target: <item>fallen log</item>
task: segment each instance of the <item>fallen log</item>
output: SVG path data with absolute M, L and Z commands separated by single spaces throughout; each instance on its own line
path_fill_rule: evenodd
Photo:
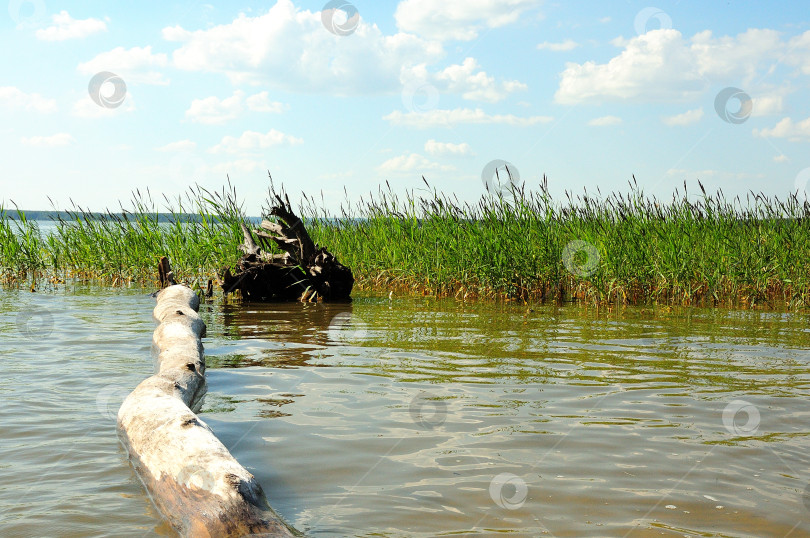
M 244 298 L 257 301 L 294 300 L 306 301 L 325 300 L 337 301 L 350 299 L 354 279 L 350 269 L 338 262 L 337 258 L 325 248 L 317 246 L 310 237 L 302 220 L 293 212 L 287 195 L 284 200 L 276 194 L 277 205 L 271 209 L 271 216 L 276 217 L 278 222 L 263 220 L 259 229 L 252 232 L 242 223 L 244 241 L 240 248 L 244 253 L 232 273 L 230 268 L 225 268 L 221 276 L 223 290 L 227 294 L 239 290 Z M 269 251 L 273 244 L 285 252 L 276 254 Z
M 153 316 L 158 325 L 153 334 L 153 351 L 157 356 L 157 373 L 140 383 L 124 401 L 118 413 L 118 430 L 119 436 L 137 473 L 158 509 L 181 535 L 199 537 L 242 536 L 252 534 L 284 537 L 297 536 L 269 507 L 261 487 L 252 474 L 238 463 L 205 423 L 195 414 L 201 406 L 206 389 L 204 352 L 201 341 L 206 326 L 198 314 L 199 298 L 189 287 L 173 285 L 159 292 Z

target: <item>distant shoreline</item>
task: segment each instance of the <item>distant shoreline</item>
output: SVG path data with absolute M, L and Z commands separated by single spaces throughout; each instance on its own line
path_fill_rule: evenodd
M 79 213 L 83 219 L 86 218 L 99 221 L 107 219 L 111 216 L 119 218 L 134 217 L 145 214 L 157 216 L 157 222 L 173 222 L 179 217 L 180 220 L 186 222 L 201 222 L 203 218 L 200 214 L 190 213 L 175 213 L 167 212 L 147 213 L 125 212 L 120 211 L 118 212 L 87 212 Z M 72 221 L 76 219 L 77 211 L 32 210 L 20 209 L 22 210 L 3 208 L 4 217 L 10 220 L 22 220 L 18 214 L 23 213 L 25 220 L 36 221 L 55 221 L 59 220 Z M 257 224 L 261 222 L 262 217 L 244 217 L 249 221 Z

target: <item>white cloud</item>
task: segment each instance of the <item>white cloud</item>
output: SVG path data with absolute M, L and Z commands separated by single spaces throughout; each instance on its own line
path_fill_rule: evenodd
M 193 100 L 189 108 L 185 113 L 185 117 L 193 121 L 205 124 L 222 124 L 229 120 L 235 119 L 243 110 L 242 101 L 245 92 L 240 91 L 236 91 L 232 96 L 221 100 L 217 97 L 213 96 L 202 99 L 197 99 Z
M 324 28 L 320 13 L 298 8 L 289 0 L 277 0 L 267 13 L 251 16 L 241 14 L 229 23 L 191 32 L 179 26 L 163 28 L 163 37 L 167 40 L 181 43 L 172 54 L 174 66 L 184 70 L 224 74 L 236 85 L 253 84 L 288 91 L 346 96 L 400 93 L 415 82 L 430 84 L 436 93 L 456 93 L 469 100 L 492 102 L 500 101 L 511 93 L 527 89 L 526 84 L 513 80 L 499 80 L 483 71 L 474 58 L 467 58 L 460 64 L 437 68 L 436 64 L 446 56 L 441 42 L 427 40 L 410 33 L 383 34 L 379 27 L 360 18 L 357 28 L 350 36 L 336 36 Z
M 203 30 L 189 31 L 177 26 L 163 29 L 164 39 L 183 43 L 173 54 L 173 62 L 179 69 L 226 74 L 233 83 L 258 82 L 271 87 L 304 92 L 327 92 L 334 95 L 352 95 L 401 91 L 400 76 L 404 69 L 422 63 L 434 63 L 445 54 L 440 43 L 425 41 L 411 34 L 383 35 L 378 27 L 361 20 L 352 36 L 336 36 L 325 29 L 319 14 L 296 8 L 290 0 L 278 0 L 266 14 L 251 17 L 241 14 L 232 22 Z
M 97 104 L 88 96 L 81 98 L 74 103 L 72 110 L 72 115 L 85 118 L 93 118 L 112 117 L 123 112 L 130 112 L 135 110 L 134 102 L 131 95 L 127 94 L 122 104 L 116 108 L 106 108 Z
M 752 96 L 752 108 L 751 115 L 757 117 L 779 114 L 783 111 L 783 95 L 769 95 L 767 96 Z
M 786 117 L 780 120 L 773 128 L 753 129 L 753 135 L 765 138 L 787 138 L 791 141 L 800 141 L 804 139 L 810 139 L 810 117 L 798 122 L 794 122 L 790 117 Z
M 569 51 L 579 46 L 579 44 L 569 38 L 564 41 L 559 43 L 554 43 L 546 41 L 537 45 L 537 48 L 541 50 L 547 50 L 555 52 L 560 52 Z
M 57 110 L 56 100 L 45 98 L 36 93 L 28 94 L 15 87 L 6 86 L 0 88 L 0 105 L 13 110 L 28 110 L 43 113 L 49 113 Z
M 183 139 L 185 140 L 176 141 L 157 148 L 155 150 L 162 152 L 188 152 L 192 151 L 196 149 L 197 145 L 196 143 L 187 139 Z
M 270 101 L 268 92 L 262 92 L 245 98 L 245 92 L 236 89 L 231 97 L 221 99 L 215 96 L 193 100 L 189 108 L 185 113 L 186 118 L 199 123 L 208 124 L 221 124 L 236 118 L 244 112 L 245 108 L 255 112 L 280 112 L 284 110 L 284 104 Z
M 69 39 L 82 38 L 92 34 L 107 30 L 106 23 L 102 20 L 91 18 L 80 20 L 74 19 L 64 10 L 59 13 L 52 16 L 53 25 L 36 31 L 36 37 L 41 40 L 48 41 L 60 41 Z
M 773 161 L 778 163 L 787 162 L 789 161 L 789 159 L 786 155 L 782 154 L 773 157 Z
M 22 137 L 20 142 L 24 145 L 43 147 L 52 147 L 65 146 L 74 143 L 75 139 L 68 133 L 58 133 L 50 136 L 40 136 Z
M 617 125 L 622 123 L 622 119 L 616 116 L 609 115 L 593 119 L 588 122 L 588 126 L 610 126 Z
M 810 75 L 810 29 L 802 34 L 791 38 L 788 44 L 788 51 L 785 60 L 786 63 L 796 66 L 806 75 Z
M 750 29 L 734 37 L 713 37 L 710 31 L 700 32 L 687 41 L 678 30 L 671 29 L 657 29 L 627 40 L 620 38 L 613 43 L 624 49 L 604 65 L 591 61 L 582 64 L 568 63 L 562 74 L 555 101 L 565 104 L 611 100 L 628 100 L 667 101 L 694 98 L 711 86 L 738 79 L 743 86 L 753 81 L 763 66 L 777 60 L 785 46 L 776 30 Z
M 380 173 L 398 173 L 432 171 L 451 171 L 455 169 L 454 167 L 434 162 L 419 154 L 413 153 L 412 154 L 399 156 L 389 159 L 376 168 Z
M 169 84 L 162 74 L 158 69 L 168 66 L 168 56 L 163 53 L 152 53 L 152 46 L 127 48 L 119 47 L 99 54 L 88 62 L 80 63 L 78 67 L 79 72 L 90 75 L 105 71 L 112 72 L 119 76 L 126 82 L 139 82 L 149 84 Z
M 474 155 L 470 146 L 466 143 L 455 144 L 451 143 L 438 142 L 432 139 L 425 142 L 425 151 L 429 154 L 435 156 L 470 156 Z
M 287 107 L 282 103 L 269 100 L 269 92 L 265 91 L 247 97 L 245 102 L 249 110 L 256 112 L 279 113 L 283 112 Z
M 487 114 L 481 109 L 474 109 L 459 108 L 451 110 L 440 109 L 424 112 L 414 112 L 404 113 L 400 111 L 394 111 L 382 118 L 395 125 L 423 128 L 434 127 L 452 127 L 459 124 L 504 124 L 518 126 L 526 126 L 541 123 L 547 123 L 553 121 L 553 117 L 543 116 L 520 117 L 509 114 L 501 114 L 491 115 Z
M 227 153 L 231 154 L 251 152 L 283 144 L 295 145 L 303 143 L 302 139 L 272 129 L 266 133 L 262 133 L 254 131 L 246 131 L 238 138 L 231 136 L 225 136 L 220 143 L 210 149 L 209 152 L 214 153 Z
M 496 102 L 500 101 L 510 93 L 527 89 L 526 85 L 517 81 L 504 81 L 498 84 L 493 77 L 487 75 L 480 67 L 474 58 L 468 57 L 462 63 L 449 66 L 435 75 L 433 79 L 445 92 L 461 94 L 464 99 L 477 101 Z
M 400 30 L 432 39 L 443 40 L 457 40 L 468 41 L 476 38 L 482 30 L 502 27 L 519 21 L 527 11 L 538 7 L 542 3 L 538 0 L 403 0 L 398 4 L 395 14 L 397 26 Z
M 671 116 L 667 116 L 662 118 L 663 123 L 668 126 L 684 126 L 696 123 L 702 119 L 704 112 L 702 108 L 689 110 L 683 113 Z

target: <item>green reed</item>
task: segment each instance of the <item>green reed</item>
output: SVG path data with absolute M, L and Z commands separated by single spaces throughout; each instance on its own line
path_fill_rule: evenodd
M 339 216 L 327 214 L 323 202 L 303 195 L 300 212 L 315 242 L 326 247 L 354 271 L 359 289 L 473 297 L 495 297 L 528 300 L 578 300 L 593 303 L 739 304 L 784 303 L 803 305 L 810 303 L 810 204 L 794 194 L 783 200 L 754 193 L 728 200 L 722 193 L 691 195 L 684 189 L 666 202 L 647 195 L 633 182 L 628 193 L 566 195 L 565 201 L 552 200 L 544 180 L 536 192 L 513 186 L 510 191 L 484 195 L 473 204 L 430 188 L 398 195 L 389 186 L 355 203 L 343 202 Z M 44 237 L 35 223 L 26 219 L 22 210 L 10 213 L 0 207 L 0 274 L 6 281 L 44 274 L 95 278 L 111 283 L 154 282 L 158 258 L 168 255 L 178 275 L 200 285 L 226 266 L 233 267 L 241 254 L 243 210 L 231 185 L 214 194 L 198 186 L 174 201 L 163 197 L 159 207 L 148 192 L 135 191 L 130 208 L 101 215 L 76 207 L 56 223 L 56 231 Z M 172 215 L 168 222 L 159 222 L 158 211 Z
M 178 275 L 188 281 L 201 284 L 208 278 L 213 278 L 222 266 L 235 264 L 240 255 L 238 247 L 242 240 L 240 224 L 244 220 L 242 207 L 238 204 L 235 191 L 230 184 L 220 192 L 210 192 L 198 186 L 175 200 L 163 196 L 161 205 L 156 204 L 150 192 L 135 191 L 129 208 L 121 207 L 120 211 L 97 214 L 75 205 L 67 211 L 68 216 L 57 218 L 55 231 L 44 238 L 34 222 L 27 221 L 23 212 L 18 211 L 18 218 L 13 220 L 0 207 L 0 263 L 5 282 L 42 276 L 64 276 L 97 279 L 108 283 L 151 282 L 156 279 L 156 267 L 161 256 L 168 256 Z M 168 220 L 159 220 L 158 212 L 170 215 Z
M 537 193 L 514 187 L 509 192 L 483 196 L 475 204 L 465 203 L 428 187 L 421 195 L 410 193 L 400 198 L 389 187 L 356 205 L 343 204 L 340 219 L 325 219 L 310 198 L 305 205 L 314 241 L 329 247 L 358 277 L 360 287 L 379 290 L 398 289 L 446 295 L 507 297 L 522 299 L 584 300 L 595 302 L 702 304 L 779 302 L 806 305 L 810 296 L 810 204 L 791 194 L 785 201 L 753 193 L 727 200 L 721 191 L 711 196 L 702 190 L 698 198 L 676 191 L 667 203 L 647 195 L 633 182 L 629 193 L 567 195 L 564 204 L 553 201 L 544 180 Z

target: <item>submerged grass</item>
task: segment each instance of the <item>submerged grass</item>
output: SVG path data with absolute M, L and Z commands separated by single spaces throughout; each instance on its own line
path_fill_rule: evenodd
M 794 194 L 783 200 L 754 193 L 728 201 L 721 192 L 693 197 L 676 191 L 668 203 L 646 195 L 632 182 L 629 194 L 568 195 L 563 204 L 552 200 L 544 181 L 536 193 L 517 188 L 480 198 L 475 204 L 465 203 L 428 187 L 420 194 L 395 195 L 390 187 L 353 205 L 345 202 L 338 217 L 331 216 L 311 198 L 304 196 L 302 214 L 316 243 L 326 246 L 353 270 L 360 289 L 457 296 L 608 303 L 727 304 L 748 305 L 785 303 L 796 306 L 810 304 L 810 204 Z M 233 266 L 241 254 L 238 247 L 243 238 L 238 224 L 246 219 L 231 185 L 215 194 L 199 187 L 160 208 L 173 216 L 169 223 L 160 223 L 150 194 L 135 193 L 131 209 L 98 217 L 80 208 L 69 211 L 70 219 L 58 219 L 55 232 L 46 236 L 21 211 L 7 212 L 0 206 L 0 266 L 6 281 L 45 274 L 97 278 L 113 284 L 154 282 L 158 257 L 168 255 L 177 272 L 190 282 L 201 284 L 224 266 Z M 200 217 L 190 221 L 182 216 L 188 212 Z

